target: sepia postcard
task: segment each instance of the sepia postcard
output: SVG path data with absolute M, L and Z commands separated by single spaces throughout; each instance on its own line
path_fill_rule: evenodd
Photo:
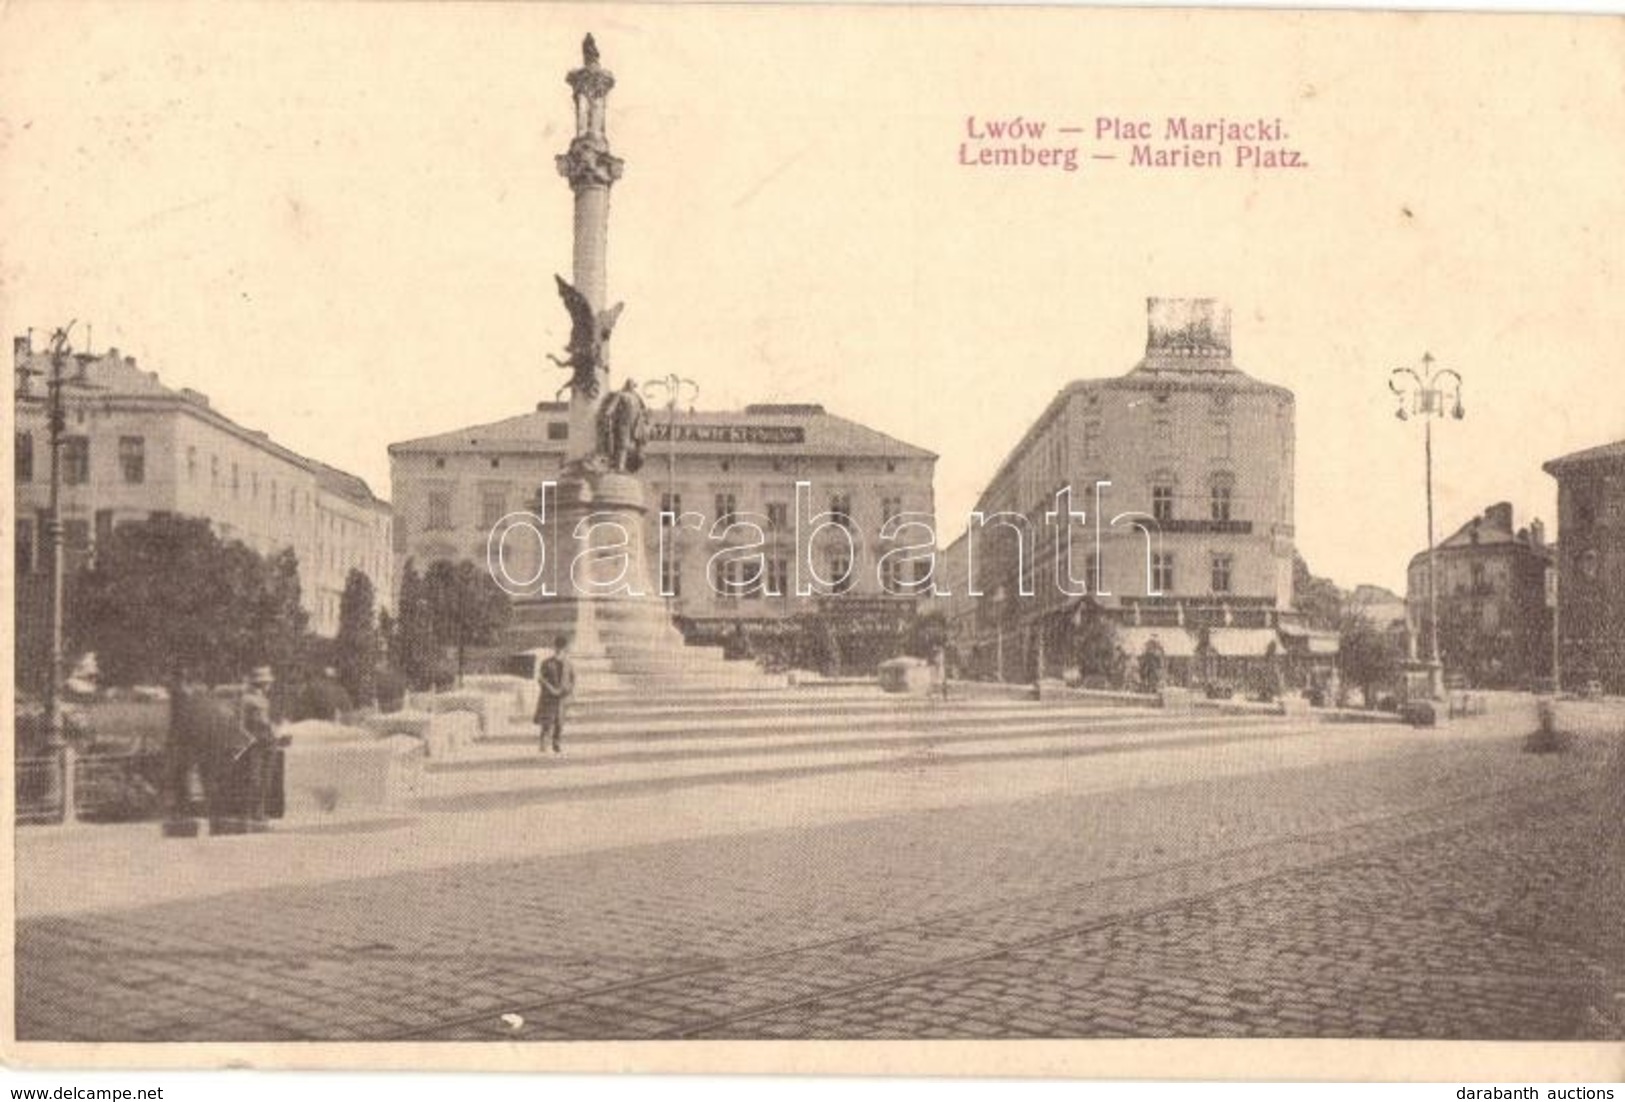
M 22 1067 L 223 1067 L 1588 1082 L 1625 1073 L 1625 24 L 1615 16 L 950 6 L 50 3 L 0 5 L 0 312 L 15 346 L 4 647 L 13 659 L 6 820 L 5 1062 Z

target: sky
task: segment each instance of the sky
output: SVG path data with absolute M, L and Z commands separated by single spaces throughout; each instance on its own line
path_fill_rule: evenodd
M 1465 420 L 1438 427 L 1434 466 L 1441 537 L 1496 500 L 1553 523 L 1556 490 L 1541 461 L 1625 436 L 1625 32 L 1619 19 L 1340 13 L 511 5 L 0 6 L 0 316 L 13 334 L 77 321 L 78 346 L 115 347 L 295 450 L 356 473 L 389 496 L 388 443 L 514 415 L 553 395 L 566 377 L 546 360 L 569 336 L 551 277 L 570 273 L 571 194 L 552 164 L 574 129 L 566 74 L 590 29 L 619 83 L 609 102 L 610 141 L 628 166 L 611 202 L 609 290 L 628 304 L 613 339 L 618 377 L 693 377 L 704 409 L 768 401 L 812 402 L 937 453 L 939 534 L 951 540 L 1002 458 L 1066 382 L 1127 372 L 1143 353 L 1147 296 L 1216 296 L 1231 305 L 1236 363 L 1297 393 L 1297 545 L 1317 574 L 1403 590 L 1404 562 L 1426 542 L 1420 426 L 1396 421 L 1387 375 L 1429 353 L 1464 376 Z M 1095 141 L 1098 118 L 1161 122 L 1177 116 L 1278 119 L 1309 167 L 1293 171 L 1132 169 L 1127 146 Z M 1044 121 L 1047 144 L 1078 145 L 1079 172 L 962 165 L 971 120 Z

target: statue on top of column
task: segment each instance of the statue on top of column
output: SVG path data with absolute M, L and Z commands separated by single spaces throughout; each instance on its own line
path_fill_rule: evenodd
M 572 328 L 564 359 L 548 353 L 548 358 L 561 367 L 573 370 L 570 388 L 586 400 L 596 400 L 609 370 L 608 343 L 625 303 L 618 303 L 606 310 L 595 312 L 586 296 L 561 277 L 555 275 L 559 293 L 571 317 Z
M 578 137 L 590 134 L 602 137 L 605 133 L 605 100 L 615 83 L 613 75 L 600 65 L 600 55 L 593 36 L 589 32 L 582 43 L 583 66 L 567 74 L 567 82 L 573 88 Z

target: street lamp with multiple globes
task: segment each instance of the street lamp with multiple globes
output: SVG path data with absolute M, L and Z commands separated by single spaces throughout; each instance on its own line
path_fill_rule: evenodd
M 1443 696 L 1442 665 L 1439 652 L 1436 558 L 1432 473 L 1432 420 L 1447 415 L 1459 421 L 1466 415 L 1461 398 L 1462 378 L 1455 370 L 1435 367 L 1431 353 L 1424 353 L 1420 368 L 1402 367 L 1391 371 L 1389 386 L 1398 401 L 1397 418 L 1403 421 L 1414 415 L 1423 419 L 1424 431 L 1428 549 L 1429 687 L 1431 696 L 1436 700 Z
M 75 772 L 72 748 L 65 737 L 62 704 L 64 593 L 64 545 L 61 497 L 63 440 L 66 433 L 65 389 L 72 388 L 86 390 L 102 389 L 64 371 L 73 351 L 67 337 L 75 322 L 54 331 L 51 340 L 48 373 L 21 362 L 15 366 L 16 382 L 15 396 L 18 406 L 41 401 L 32 391 L 32 377 L 46 374 L 45 407 L 49 447 L 49 481 L 48 512 L 44 530 L 50 570 L 49 639 L 48 671 L 44 688 L 44 714 L 50 751 L 63 754 L 61 790 L 64 820 L 71 820 L 76 813 Z
M 668 496 L 674 492 L 675 472 L 675 446 L 677 439 L 675 425 L 678 406 L 686 400 L 691 411 L 699 393 L 698 384 L 691 379 L 672 373 L 663 378 L 644 382 L 642 389 L 645 397 L 651 402 L 665 407 L 667 411 L 668 430 L 667 453 L 668 465 L 666 489 Z
M 686 400 L 691 412 L 699 394 L 698 384 L 694 380 L 671 373 L 664 378 L 645 382 L 641 388 L 646 401 L 666 407 L 668 429 L 667 456 L 666 504 L 663 509 L 671 507 L 675 490 L 675 472 L 677 432 L 676 421 L 678 406 Z M 659 523 L 666 523 L 663 517 Z M 662 592 L 665 587 L 662 581 Z

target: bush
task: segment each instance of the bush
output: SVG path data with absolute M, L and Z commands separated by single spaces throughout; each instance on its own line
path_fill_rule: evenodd
M 348 694 L 336 681 L 324 677 L 306 685 L 293 702 L 291 718 L 295 721 L 310 719 L 336 721 L 353 706 Z

